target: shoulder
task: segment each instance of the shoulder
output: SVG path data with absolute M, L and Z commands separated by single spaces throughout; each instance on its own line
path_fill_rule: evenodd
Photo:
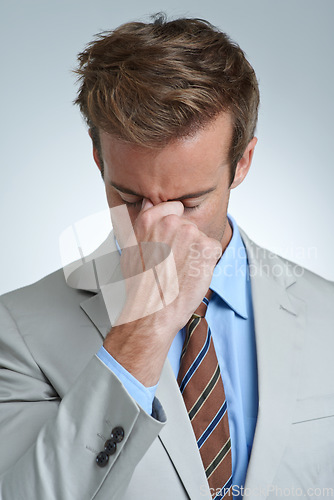
M 74 289 L 68 286 L 65 279 L 63 270 L 59 269 L 53 273 L 32 284 L 7 293 L 0 297 L 0 301 L 8 310 L 13 316 L 30 315 L 35 314 L 39 311 L 43 311 L 43 315 L 52 314 L 58 310 L 65 310 L 71 308 L 75 305 L 79 305 L 82 300 L 91 296 L 91 293 L 85 291 Z
M 8 323 L 15 325 L 15 330 L 24 341 L 36 360 L 38 351 L 41 355 L 48 358 L 70 348 L 72 343 L 80 346 L 80 342 L 85 341 L 91 332 L 87 325 L 87 317 L 80 304 L 92 296 L 91 292 L 74 289 L 67 285 L 62 268 L 33 284 L 8 293 L 0 297 L 0 327 L 2 331 L 1 335 L 6 338 L 14 331 L 7 328 Z
M 259 276 L 264 276 L 282 285 L 293 295 L 304 301 L 314 310 L 325 310 L 331 314 L 334 302 L 334 282 L 326 279 L 292 261 L 272 252 L 269 250 L 256 244 L 240 227 L 239 229 L 240 233 L 246 249 L 250 266 L 255 267 L 249 270 Z

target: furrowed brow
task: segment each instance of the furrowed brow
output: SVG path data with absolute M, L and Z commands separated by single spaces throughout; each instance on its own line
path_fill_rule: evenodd
M 182 196 L 175 199 L 167 200 L 170 201 L 180 201 L 186 199 L 194 198 L 198 198 L 215 190 L 217 188 L 215 187 L 214 187 L 209 188 L 209 189 L 194 193 L 190 193 Z
M 190 193 L 186 194 L 174 199 L 170 199 L 167 201 L 179 201 L 192 198 L 198 198 L 215 190 L 217 186 L 215 186 L 205 190 L 193 193 Z M 132 190 L 120 185 L 110 181 L 110 185 L 112 186 L 119 191 L 123 193 L 128 194 L 142 198 L 143 197 L 141 194 L 137 193 Z
M 110 181 L 109 184 L 119 191 L 123 193 L 128 194 L 135 196 L 141 197 L 143 196 L 127 188 Z

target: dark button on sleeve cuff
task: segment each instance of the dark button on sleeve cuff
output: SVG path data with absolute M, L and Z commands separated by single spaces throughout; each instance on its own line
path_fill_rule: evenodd
M 107 464 L 109 460 L 109 456 L 107 452 L 103 451 L 99 453 L 96 458 L 96 462 L 99 467 L 105 467 Z
M 124 436 L 124 430 L 122 427 L 118 426 L 113 429 L 111 435 L 111 440 L 112 440 L 117 443 L 119 443 L 123 440 Z
M 116 443 L 111 439 L 110 439 L 108 440 L 107 440 L 104 446 L 104 448 L 105 452 L 109 455 L 113 455 L 116 451 L 117 447 Z
M 109 460 L 109 456 L 115 454 L 117 447 L 117 443 L 119 443 L 123 440 L 124 436 L 124 430 L 121 426 L 117 426 L 112 430 L 110 438 L 106 441 L 104 446 L 104 450 L 99 453 L 96 458 L 96 462 L 99 467 L 105 467 Z

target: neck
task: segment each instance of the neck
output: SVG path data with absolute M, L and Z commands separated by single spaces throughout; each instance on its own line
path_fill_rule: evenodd
M 222 246 L 222 254 L 225 251 L 232 237 L 233 233 L 233 231 L 229 221 L 227 217 L 226 219 L 226 223 L 223 235 L 221 242 Z

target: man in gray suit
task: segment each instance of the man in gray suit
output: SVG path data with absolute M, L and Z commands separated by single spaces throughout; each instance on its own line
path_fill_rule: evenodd
M 130 23 L 96 38 L 79 57 L 80 90 L 76 101 L 88 123 L 95 161 L 103 177 L 115 232 L 99 250 L 69 269 L 58 271 L 35 284 L 1 297 L 0 361 L 0 437 L 0 496 L 2 500 L 180 499 L 259 498 L 298 496 L 313 498 L 334 496 L 334 453 L 333 284 L 255 245 L 227 213 L 230 190 L 238 186 L 248 173 L 256 143 L 255 130 L 259 97 L 256 75 L 239 47 L 206 21 L 185 19 L 167 22 L 161 17 L 150 23 Z M 205 326 L 208 349 L 203 348 L 190 366 L 196 366 L 189 379 L 180 376 L 182 364 L 201 328 L 190 330 L 190 320 Z M 195 385 L 201 384 L 210 349 L 212 374 L 190 410 L 183 387 L 201 372 Z M 220 384 L 225 399 L 212 420 L 208 418 L 210 396 Z M 207 310 L 194 316 L 202 300 Z M 115 276 L 121 271 L 125 293 Z M 218 451 L 206 462 L 216 444 Z M 205 431 L 198 437 L 198 426 Z

